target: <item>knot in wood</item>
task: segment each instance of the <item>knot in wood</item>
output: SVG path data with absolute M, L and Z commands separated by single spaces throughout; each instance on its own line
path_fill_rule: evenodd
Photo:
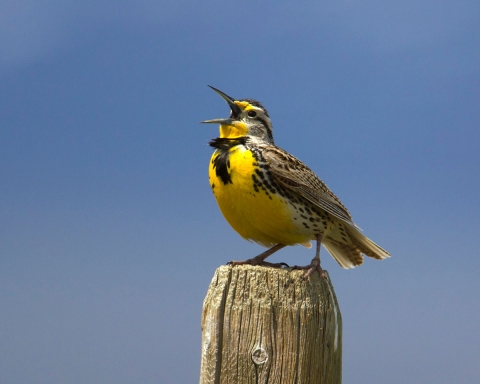
M 260 365 L 265 363 L 268 359 L 268 355 L 266 351 L 262 348 L 258 348 L 252 352 L 252 359 L 255 364 Z

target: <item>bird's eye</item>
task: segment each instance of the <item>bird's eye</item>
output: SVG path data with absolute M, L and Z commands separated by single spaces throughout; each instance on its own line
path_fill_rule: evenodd
M 254 111 L 250 111 L 246 114 L 250 117 L 252 117 L 252 118 L 257 116 L 257 113 Z

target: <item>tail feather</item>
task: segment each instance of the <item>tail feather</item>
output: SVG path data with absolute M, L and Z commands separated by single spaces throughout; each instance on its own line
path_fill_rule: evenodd
M 333 240 L 325 239 L 322 243 L 327 250 L 341 266 L 346 269 L 353 268 L 363 263 L 362 252 L 356 246 L 352 245 L 343 244 Z
M 390 254 L 385 250 L 372 241 L 354 228 L 346 226 L 346 230 L 353 244 L 364 254 L 370 257 L 377 259 L 384 259 L 390 257 Z
M 321 242 L 327 250 L 342 267 L 347 269 L 355 267 L 363 263 L 363 258 L 362 254 L 377 259 L 383 259 L 388 258 L 390 254 L 365 236 L 356 229 L 348 226 L 344 226 L 344 230 L 346 233 L 340 238 L 327 237 Z

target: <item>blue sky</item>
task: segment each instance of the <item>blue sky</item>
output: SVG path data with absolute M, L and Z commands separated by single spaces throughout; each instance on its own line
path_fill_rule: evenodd
M 354 270 L 342 270 L 324 250 L 321 263 L 331 274 L 344 320 L 344 383 L 470 383 L 480 381 L 479 279 L 480 181 L 480 69 L 480 7 L 477 1 L 401 1 L 252 2 L 54 1 L 9 1 L 0 2 L 0 306 L 0 382 L 8 383 L 189 383 L 198 381 L 200 357 L 200 318 L 202 301 L 216 268 L 227 261 L 255 256 L 264 249 L 241 239 L 224 220 L 208 187 L 207 170 L 211 150 L 206 143 L 219 134 L 216 127 L 197 122 L 228 115 L 228 106 L 206 86 L 210 84 L 237 98 L 256 98 L 264 103 L 272 118 L 276 143 L 308 164 L 342 200 L 366 235 L 391 252 L 392 258 L 381 262 L 369 260 Z M 305 265 L 313 257 L 312 250 L 294 246 L 271 256 L 273 260 Z

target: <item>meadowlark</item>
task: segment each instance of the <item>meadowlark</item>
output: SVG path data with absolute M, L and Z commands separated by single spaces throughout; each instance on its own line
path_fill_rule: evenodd
M 316 253 L 310 264 L 304 267 L 295 267 L 307 270 L 305 278 L 316 270 L 323 276 L 323 271 L 320 265 L 320 249 L 321 243 L 343 268 L 352 268 L 363 263 L 363 254 L 376 259 L 383 259 L 389 257 L 389 253 L 362 234 L 347 209 L 333 192 L 300 160 L 274 144 L 272 125 L 267 109 L 258 101 L 251 99 L 236 100 L 215 88 L 211 86 L 231 107 L 230 117 L 203 121 L 202 123 L 211 123 L 220 124 L 220 136 L 209 143 L 215 149 L 209 165 L 209 177 L 210 185 L 220 209 L 229 224 L 244 238 L 270 248 L 252 259 L 241 261 L 231 261 L 233 265 L 247 264 L 280 267 L 284 263 L 271 263 L 264 261 L 268 256 L 288 245 L 300 244 L 310 248 L 312 240 L 316 240 Z

